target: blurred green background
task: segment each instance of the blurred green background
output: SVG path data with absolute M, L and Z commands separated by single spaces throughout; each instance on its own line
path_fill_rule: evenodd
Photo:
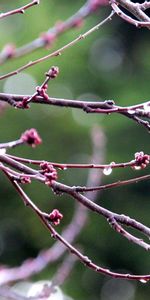
M 148 29 L 137 29 L 115 16 L 111 23 L 106 24 L 99 30 L 77 45 L 65 51 L 63 55 L 52 59 L 36 66 L 16 76 L 0 82 L 1 91 L 5 92 L 33 94 L 36 86 L 43 81 L 45 72 L 53 65 L 57 65 L 60 69 L 60 74 L 57 79 L 49 83 L 48 95 L 62 98 L 75 99 L 81 98 L 87 100 L 114 99 L 117 105 L 127 105 L 134 104 L 149 100 L 150 48 L 149 33 Z M 38 130 L 43 140 L 43 144 L 35 149 L 25 146 L 12 150 L 11 153 L 20 156 L 59 162 L 86 162 L 91 153 L 92 149 L 90 138 L 90 131 L 93 125 L 97 124 L 103 128 L 107 138 L 105 158 L 108 163 L 112 161 L 118 162 L 132 160 L 136 151 L 143 151 L 149 154 L 149 132 L 120 115 L 105 116 L 87 115 L 77 110 L 36 105 L 32 105 L 30 110 L 16 110 L 11 107 L 6 109 L 1 115 L 0 123 L 1 129 L 0 133 L 1 143 L 18 138 L 24 130 L 34 127 Z M 28 257 L 35 257 L 40 250 L 47 248 L 53 243 L 46 231 L 30 210 L 25 208 L 13 188 L 2 174 L 0 175 L 0 263 L 13 266 L 18 265 Z M 89 221 L 77 241 L 83 248 L 85 253 L 97 263 L 115 270 L 143 274 L 149 273 L 149 254 L 135 245 L 131 244 L 113 231 L 103 219 L 90 213 Z M 56 23 L 56 21 L 64 20 L 77 11 L 84 2 L 80 0 L 73 1 L 61 0 L 43 0 L 40 5 L 28 10 L 25 15 L 16 15 L 1 21 L 0 32 L 0 44 L 1 50 L 6 43 L 15 43 L 18 47 L 30 41 Z M 69 278 L 62 287 L 65 292 L 76 300 L 138 300 L 149 299 L 150 285 L 111 279 L 95 273 L 88 269 L 79 262 L 77 262 Z M 107 208 L 117 212 L 127 214 L 149 226 L 149 182 L 145 181 L 138 184 L 106 191 L 97 197 L 97 202 Z M 71 218 L 74 207 L 74 201 L 69 201 L 65 197 L 57 198 L 44 186 L 35 183 L 25 189 L 31 198 L 45 211 L 50 211 L 56 206 L 60 208 L 65 217 L 60 227 L 60 231 Z M 56 49 L 70 41 L 80 33 L 84 32 L 99 22 L 111 11 L 107 8 L 103 8 L 86 20 L 82 28 L 71 30 L 59 37 L 54 44 L 52 49 Z M 22 58 L 9 61 L 1 68 L 1 74 L 12 70 L 31 60 L 51 52 L 47 49 L 42 49 Z M 87 172 L 67 171 L 60 174 L 60 181 L 73 185 L 86 184 Z M 139 171 L 127 170 L 114 170 L 110 176 L 103 176 L 103 183 L 145 174 L 148 170 Z M 24 4 L 27 1 L 10 1 L 0 0 L 1 11 L 6 11 Z M 34 276 L 34 280 L 51 278 L 57 268 L 53 265 L 46 268 L 41 274 Z

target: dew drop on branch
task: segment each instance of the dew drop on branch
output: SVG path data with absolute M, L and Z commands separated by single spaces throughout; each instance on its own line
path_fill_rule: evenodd
M 111 174 L 112 172 L 112 168 L 110 167 L 106 167 L 105 169 L 104 167 L 103 174 L 107 176 Z
M 4 155 L 6 152 L 6 148 L 1 148 L 0 151 L 0 155 Z
M 127 112 L 131 115 L 134 115 L 135 113 L 135 111 L 131 109 L 130 108 Z
M 143 106 L 143 108 L 146 113 L 150 113 L 150 107 L 149 103 L 145 103 Z
M 139 281 L 144 284 L 145 284 L 149 281 L 146 279 L 140 279 Z
M 66 166 L 64 167 L 63 168 L 64 171 L 68 169 L 67 168 Z
M 136 170 L 141 170 L 141 166 L 134 166 L 133 169 Z

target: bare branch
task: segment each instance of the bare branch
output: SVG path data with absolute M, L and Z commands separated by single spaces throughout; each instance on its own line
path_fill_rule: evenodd
M 12 181 L 8 174 L 7 175 L 8 177 L 20 195 L 26 205 L 30 207 L 37 215 L 41 221 L 47 228 L 50 232 L 52 237 L 57 240 L 59 241 L 66 246 L 66 247 L 71 253 L 76 255 L 82 263 L 91 269 L 99 273 L 104 274 L 110 276 L 114 278 L 119 278 L 131 280 L 135 280 L 144 281 L 146 282 L 150 280 L 150 275 L 138 275 L 124 274 L 110 271 L 109 269 L 103 268 L 97 265 L 91 261 L 88 257 L 83 255 L 83 254 L 64 239 L 53 227 L 48 221 L 47 218 L 47 214 L 43 213 L 29 198 L 18 184 L 16 181 Z M 89 208 L 90 208 L 90 204 L 89 206 L 90 201 L 84 197 L 78 194 L 78 195 L 74 194 L 73 197 L 74 197 L 83 203 Z M 101 213 L 103 210 L 103 215 L 107 216 L 109 215 L 109 211 L 103 208 L 101 208 Z M 144 246 L 142 239 L 141 241 L 141 246 Z M 95 205 L 95 209 L 97 205 L 93 203 L 93 208 Z M 69 190 L 67 186 L 67 193 L 69 193 Z M 109 218 L 109 221 L 112 217 L 112 212 L 111 214 L 111 218 L 107 217 Z M 54 186 L 57 187 L 58 190 L 58 184 Z M 116 220 L 116 213 L 114 216 Z M 65 188 L 64 193 L 66 190 L 66 186 Z M 60 184 L 59 187 L 60 189 Z M 148 251 L 148 246 L 147 249 Z
M 131 179 L 123 180 L 119 180 L 119 181 L 108 184 L 97 186 L 89 187 L 75 186 L 73 187 L 76 192 L 80 192 L 80 193 L 84 192 L 93 191 L 99 191 L 113 188 L 122 186 L 131 184 L 140 182 L 141 181 L 149 180 L 150 179 L 150 175 L 142 175 L 144 176 L 136 177 Z
M 38 273 L 44 269 L 47 265 L 56 261 L 66 252 L 66 247 L 58 241 L 49 249 L 44 250 L 38 254 L 36 258 L 25 261 L 21 266 L 13 268 L 1 268 L 0 273 L 0 285 L 30 277 L 34 274 Z M 70 242 L 68 243 L 73 243 L 77 238 L 77 237 L 85 225 L 87 221 L 88 217 L 88 210 L 79 203 L 77 203 L 75 209 L 74 214 L 70 223 L 62 232 L 62 236 Z M 91 159 L 91 161 L 99 162 L 100 158 L 103 162 L 104 159 L 105 147 L 105 137 L 103 133 L 100 128 L 94 127 L 91 134 L 92 143 L 93 149 L 93 153 Z M 87 185 L 92 184 L 100 184 L 102 174 L 100 174 L 98 169 L 91 169 L 88 174 Z M 14 180 L 17 178 L 11 177 L 11 172 L 9 168 L 3 166 L 2 170 L 3 170 L 7 176 L 8 173 L 10 180 Z M 97 193 L 89 193 L 89 192 L 85 195 L 90 196 L 93 202 L 96 198 Z
M 0 270 L 0 285 L 19 280 L 24 279 L 43 270 L 50 262 L 54 262 L 64 254 L 67 249 L 78 258 L 85 265 L 96 272 L 110 276 L 114 278 L 119 278 L 133 280 L 138 280 L 145 283 L 150 280 L 150 274 L 146 275 L 135 275 L 118 273 L 97 265 L 93 262 L 78 249 L 72 245 L 79 234 L 85 225 L 88 217 L 88 211 L 95 213 L 106 220 L 107 224 L 124 238 L 148 251 L 150 250 L 150 228 L 142 223 L 126 215 L 112 211 L 94 202 L 95 198 L 97 192 L 105 189 L 117 187 L 150 179 L 150 174 L 125 180 L 120 180 L 107 184 L 101 185 L 101 174 L 110 175 L 113 169 L 120 168 L 129 168 L 133 170 L 142 170 L 148 167 L 150 160 L 150 154 L 146 154 L 142 151 L 135 153 L 133 159 L 129 161 L 120 163 L 112 162 L 104 164 L 103 161 L 105 139 L 101 131 L 101 137 L 95 128 L 92 135 L 94 150 L 94 160 L 87 164 L 59 163 L 24 158 L 6 154 L 6 150 L 24 144 L 34 147 L 40 144 L 42 141 L 37 131 L 33 127 L 23 133 L 18 140 L 0 144 L 0 170 L 8 179 L 13 186 L 25 205 L 30 208 L 37 216 L 48 232 L 56 241 L 53 247 L 41 253 L 34 259 L 30 261 L 26 261 L 19 267 L 7 269 L 5 267 Z M 58 75 L 59 71 L 58 67 L 51 67 L 46 74 L 46 77 L 40 86 L 36 87 L 35 92 L 31 95 L 19 95 L 0 93 L 0 101 L 7 103 L 16 108 L 27 109 L 33 103 L 80 109 L 87 113 L 106 114 L 106 115 L 116 113 L 128 118 L 150 130 L 150 101 L 134 105 L 123 107 L 115 104 L 114 100 L 96 101 L 82 101 L 67 99 L 51 98 L 47 93 L 48 83 Z M 35 60 L 31 61 L 12 72 L 0 76 L 0 80 L 4 79 L 19 73 L 24 70 L 37 64 L 45 61 L 53 57 L 61 55 L 65 50 L 73 46 L 97 30 L 111 19 L 116 14 L 128 22 L 138 27 L 145 27 L 150 29 L 150 19 L 146 12 L 150 7 L 150 3 L 146 1 L 142 3 L 134 3 L 130 0 L 110 0 L 110 6 L 112 10 L 109 16 L 92 28 L 57 50 L 47 55 Z M 36 180 L 45 185 L 55 193 L 59 195 L 65 194 L 75 201 L 75 209 L 73 217 L 69 225 L 65 228 L 61 235 L 56 231 L 54 226 L 58 225 L 64 216 L 59 210 L 55 208 L 50 212 L 42 211 L 28 196 L 21 185 L 32 183 L 32 180 Z M 16 50 L 11 45 L 1 53 L 0 59 L 3 62 L 7 59 L 14 56 L 20 56 L 45 45 L 51 44 L 58 35 L 73 27 L 79 26 L 82 20 L 101 6 L 109 5 L 108 0 L 88 0 L 78 12 L 62 24 L 55 26 L 42 36 L 29 44 Z M 59 173 L 57 169 L 65 170 L 74 168 L 79 169 L 88 169 L 89 171 L 87 186 L 70 186 L 61 182 L 58 178 Z M 51 288 L 56 284 L 61 284 L 69 273 L 74 261 L 68 262 L 65 261 L 53 278 L 53 284 Z M 15 10 L 0 15 L 1 18 L 20 13 L 34 5 L 39 4 L 39 1 L 34 0 L 28 4 Z M 0 294 L 17 300 L 18 295 L 9 293 L 9 289 L 4 290 L 0 289 Z M 99 163 L 99 149 L 102 153 L 102 162 Z M 142 234 L 144 238 L 139 237 Z
M 27 9 L 35 5 L 36 5 L 40 4 L 40 0 L 33 0 L 32 2 L 28 3 L 28 4 L 14 10 L 12 10 L 8 12 L 4 13 L 0 13 L 0 19 L 16 14 L 24 14 Z
M 106 6 L 109 4 L 108 0 L 98 0 L 100 1 L 87 0 L 87 1 L 74 15 L 70 17 L 65 21 L 58 24 L 54 25 L 54 27 L 48 29 L 47 32 L 40 34 L 40 36 L 34 40 L 27 44 L 19 48 L 15 48 L 15 46 L 13 45 L 6 45 L 0 54 L 0 64 L 4 63 L 7 60 L 13 58 L 17 58 L 27 54 L 40 48 L 46 46 L 51 47 L 55 41 L 57 37 L 64 33 L 70 29 L 76 27 L 81 26 L 84 19 L 93 13 L 101 7 Z
M 54 98 L 47 96 L 46 89 L 41 88 L 44 83 L 40 86 L 41 90 L 41 93 L 38 86 L 37 89 L 39 90 L 32 95 L 22 95 L 8 94 L 0 93 L 0 101 L 6 102 L 12 106 L 23 109 L 25 108 L 29 108 L 28 102 L 33 103 L 39 104 L 43 104 L 68 108 L 75 108 L 83 110 L 86 113 L 105 114 L 109 115 L 113 113 L 117 113 L 122 115 L 134 121 L 140 125 L 144 126 L 149 132 L 150 126 L 149 121 L 143 119 L 150 119 L 150 101 L 146 101 L 145 103 L 140 103 L 140 104 L 123 107 L 116 105 L 113 100 L 107 100 L 99 102 L 99 101 L 95 102 L 89 101 L 83 101 L 66 99 Z
M 71 42 L 67 44 L 55 51 L 51 53 L 36 60 L 28 62 L 28 63 L 23 66 L 22 66 L 16 70 L 1 76 L 0 75 L 0 80 L 5 79 L 12 76 L 16 75 L 26 69 L 49 59 L 53 57 L 56 57 L 62 54 L 66 49 L 71 47 L 85 38 L 95 31 L 99 29 L 100 27 L 106 23 L 111 20 L 114 14 L 114 11 L 112 11 L 107 18 L 106 18 L 101 22 L 99 23 L 95 26 L 86 32 L 80 35 L 75 39 L 71 41 Z
M 125 20 L 127 22 L 135 26 L 140 28 L 141 27 L 147 27 L 149 30 L 150 28 L 150 18 L 145 14 L 141 8 L 140 4 L 138 3 L 134 3 L 129 0 L 118 0 L 117 2 L 114 0 L 110 0 L 110 3 L 112 8 L 118 16 Z M 118 7 L 118 3 L 123 7 L 125 8 L 135 16 L 136 16 L 137 20 L 129 16 L 125 13 Z M 145 5 L 148 6 L 149 8 L 149 5 Z M 138 21 L 139 20 L 141 21 Z

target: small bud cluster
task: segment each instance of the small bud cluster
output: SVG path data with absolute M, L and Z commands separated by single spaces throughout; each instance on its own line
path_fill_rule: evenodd
M 30 176 L 26 175 L 22 175 L 21 174 L 20 179 L 21 184 L 30 184 L 31 182 Z
M 64 22 L 60 20 L 58 20 L 55 25 L 56 31 L 59 33 L 63 32 L 65 29 L 65 22 Z
M 37 94 L 42 97 L 46 100 L 48 100 L 49 97 L 47 93 L 48 86 L 47 82 L 52 79 L 54 79 L 58 76 L 59 72 L 59 68 L 57 66 L 53 66 L 53 68 L 52 66 L 46 74 L 46 78 L 47 77 L 46 83 L 42 84 L 44 85 L 38 86 L 36 88 Z
M 59 73 L 59 68 L 56 66 L 52 66 L 48 72 L 47 71 L 46 76 L 50 78 L 51 79 L 53 79 L 57 77 Z
M 46 84 L 45 84 L 41 87 L 42 86 L 37 86 L 36 89 L 37 92 L 39 96 L 40 96 L 46 100 L 48 100 L 49 96 L 47 94 L 48 85 Z
M 59 225 L 60 224 L 60 220 L 63 218 L 63 214 L 60 213 L 59 210 L 55 209 L 49 214 L 49 220 L 55 225 Z
M 133 169 L 138 170 L 146 168 L 149 163 L 150 158 L 149 155 L 143 153 L 145 152 L 142 151 L 140 152 L 135 153 L 135 167 L 134 165 Z
M 28 99 L 30 98 L 27 97 L 23 97 L 23 100 L 16 103 L 15 106 L 16 108 L 25 109 L 31 108 L 30 107 L 28 104 Z
M 37 129 L 32 128 L 30 129 L 25 131 L 21 136 L 21 140 L 29 145 L 33 147 L 37 147 L 36 146 L 42 143 L 42 139 L 41 138 L 36 130 Z
M 9 58 L 7 59 L 11 58 L 15 56 L 15 49 L 16 51 L 15 46 L 14 44 L 8 44 L 3 48 L 2 53 L 2 54 L 5 58 Z
M 108 0 L 90 0 L 90 2 L 91 10 L 94 11 L 99 7 L 101 6 L 105 6 L 106 5 L 107 6 L 109 2 Z
M 83 22 L 84 23 L 82 18 L 79 18 L 75 20 L 73 24 L 73 27 L 75 27 L 79 28 L 83 26 Z
M 45 162 L 40 165 L 40 166 L 42 170 L 41 173 L 45 175 L 46 179 L 45 184 L 49 185 L 50 187 L 53 180 L 57 180 L 57 178 L 58 178 L 56 169 L 51 164 L 47 162 Z
M 54 33 L 50 32 L 52 33 L 48 32 L 43 32 L 41 35 L 42 40 L 43 40 L 46 47 L 47 48 L 52 45 L 52 44 L 55 40 L 56 37 Z

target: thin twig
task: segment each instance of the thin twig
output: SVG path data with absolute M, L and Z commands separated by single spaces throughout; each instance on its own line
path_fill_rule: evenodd
M 148 27 L 149 30 L 150 26 L 150 17 L 149 19 L 147 15 L 146 21 L 144 17 L 143 16 L 144 20 L 145 21 L 139 21 L 129 16 L 121 10 L 118 6 L 117 2 L 114 0 L 110 0 L 111 6 L 113 10 L 114 10 L 116 14 L 127 22 L 135 26 L 140 28 L 141 27 Z M 132 12 L 132 9 L 131 8 L 127 9 Z M 122 0 L 121 4 L 123 2 Z M 144 13 L 143 14 L 146 16 Z M 137 13 L 136 14 L 137 16 Z
M 103 268 L 97 265 L 91 261 L 88 257 L 84 255 L 78 250 L 65 240 L 53 227 L 47 220 L 44 213 L 32 202 L 22 189 L 17 182 L 11 180 L 8 175 L 8 177 L 20 195 L 26 205 L 28 205 L 38 216 L 41 221 L 47 228 L 51 234 L 51 236 L 55 239 L 59 241 L 66 246 L 66 247 L 70 252 L 78 257 L 81 262 L 89 268 L 99 273 L 104 274 L 110 276 L 114 278 L 119 278 L 131 280 L 137 280 L 141 281 L 145 280 L 145 282 L 146 282 L 150 280 L 150 275 L 138 275 L 124 274 L 110 271 L 109 269 Z M 144 241 L 141 241 L 141 246 L 143 242 Z
M 25 261 L 22 265 L 17 267 L 11 268 L 4 268 L 0 270 L 0 285 L 15 281 L 20 280 L 31 277 L 33 275 L 40 272 L 49 264 L 53 262 L 58 260 L 66 251 L 66 247 L 61 243 L 58 240 L 50 249 L 44 250 L 40 252 L 36 258 Z M 71 221 L 63 231 L 62 236 L 72 244 L 77 238 L 79 234 L 85 225 L 87 221 L 88 217 L 88 210 L 79 203 L 76 203 L 75 208 L 74 214 Z M 91 133 L 91 137 L 93 149 L 93 153 L 91 159 L 92 161 L 99 162 L 99 160 L 104 161 L 105 145 L 105 137 L 102 131 L 99 127 L 94 127 Z M 99 184 L 101 181 L 102 173 L 101 175 L 98 169 L 91 169 L 88 173 L 87 185 L 94 184 Z M 91 198 L 93 202 L 96 198 L 97 192 L 91 193 L 89 192 L 85 195 Z M 5 174 L 8 174 L 12 182 L 14 180 L 9 173 L 10 170 L 6 167 L 2 170 L 5 170 Z
M 106 114 L 108 115 L 113 113 L 117 113 L 122 115 L 130 119 L 143 126 L 150 131 L 150 125 L 149 121 L 143 119 L 146 119 L 144 118 L 150 119 L 150 101 L 146 101 L 145 103 L 140 103 L 140 104 L 128 106 L 124 107 L 116 105 L 114 101 L 112 100 L 98 101 L 94 102 L 90 101 L 73 100 L 67 99 L 55 98 L 49 97 L 46 93 L 46 97 L 44 96 L 37 96 L 36 93 L 32 95 L 22 95 L 8 94 L 0 93 L 0 101 L 3 101 L 8 103 L 14 107 L 22 108 L 22 109 L 26 108 L 25 104 L 29 101 L 30 103 L 43 104 L 61 107 L 70 108 L 75 108 L 83 110 L 83 112 L 90 114 L 92 113 L 99 114 Z
M 36 5 L 40 4 L 40 0 L 33 0 L 32 2 L 28 3 L 28 4 L 16 9 L 10 11 L 5 13 L 0 13 L 0 19 L 16 14 L 24 14 L 27 9 L 35 5 Z
M 86 32 L 80 35 L 76 38 L 67 44 L 55 51 L 51 53 L 36 60 L 28 62 L 28 63 L 23 66 L 22 66 L 14 71 L 11 72 L 4 75 L 0 76 L 0 80 L 5 79 L 12 76 L 16 75 L 26 69 L 49 59 L 53 57 L 56 57 L 62 54 L 66 49 L 71 47 L 73 46 L 80 41 L 84 39 L 92 33 L 97 30 L 103 25 L 112 19 L 113 15 L 115 14 L 114 11 L 111 11 L 111 12 L 107 18 L 106 18 L 95 26 Z
M 81 204 L 97 214 L 101 215 L 109 221 L 115 219 L 115 221 L 125 225 L 129 226 L 138 230 L 148 237 L 150 237 L 150 228 L 135 220 L 130 218 L 130 217 L 124 215 L 120 215 L 113 212 L 97 204 L 92 202 L 91 200 L 86 197 L 82 195 L 78 192 L 75 192 L 73 187 L 68 186 L 58 182 L 53 182 L 52 185 L 52 189 L 53 187 L 54 191 L 59 191 L 68 194 L 81 203 Z M 146 250 L 150 250 L 150 245 L 146 243 L 141 239 L 141 245 L 138 240 L 138 244 Z M 135 243 L 137 242 L 133 239 L 132 242 Z M 119 233 L 122 234 L 121 230 Z
M 106 6 L 109 4 L 108 0 L 100 0 L 95 2 L 95 4 L 93 0 L 87 0 L 87 1 L 74 15 L 70 17 L 65 21 L 61 22 L 61 24 L 56 23 L 53 27 L 48 29 L 47 32 L 40 34 L 40 36 L 34 40 L 33 40 L 29 43 L 18 48 L 17 47 L 16 49 L 14 45 L 9 45 L 9 44 L 4 47 L 0 54 L 0 65 L 9 59 L 13 58 L 17 58 L 25 55 L 42 47 L 46 46 L 51 47 L 55 41 L 57 37 L 74 27 L 78 27 L 78 26 L 82 25 L 82 21 L 101 7 Z
M 73 187 L 76 192 L 80 192 L 80 193 L 84 192 L 93 191 L 99 191 L 113 188 L 131 184 L 140 182 L 141 181 L 150 180 L 150 175 L 143 175 L 145 176 L 136 177 L 131 179 L 123 180 L 119 180 L 119 181 L 108 184 L 97 186 L 90 187 L 74 186 Z

